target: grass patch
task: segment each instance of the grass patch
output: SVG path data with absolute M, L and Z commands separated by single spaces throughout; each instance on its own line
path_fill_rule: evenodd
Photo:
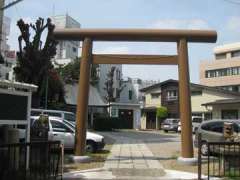
M 86 163 L 73 163 L 71 160 L 70 156 L 74 154 L 65 154 L 64 161 L 64 172 L 67 172 L 79 170 L 85 170 L 90 169 L 99 168 L 103 167 L 105 161 L 110 152 L 112 145 L 106 145 L 104 149 L 95 153 L 86 153 L 86 155 L 91 157 L 91 161 Z
M 183 171 L 187 172 L 198 173 L 198 167 L 197 163 L 196 165 L 184 165 L 178 162 L 177 160 L 180 155 L 180 151 L 176 151 L 172 152 L 172 154 L 169 159 L 161 160 L 160 161 L 164 167 L 164 168 L 169 169 Z M 203 162 L 202 167 L 202 174 L 207 174 L 207 163 L 205 162 Z M 196 148 L 194 154 L 197 155 L 197 150 Z

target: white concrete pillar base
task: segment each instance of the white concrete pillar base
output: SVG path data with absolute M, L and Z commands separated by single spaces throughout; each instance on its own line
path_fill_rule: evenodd
M 198 161 L 198 159 L 196 158 L 190 158 L 178 157 L 177 161 L 178 161 L 179 164 L 188 165 L 196 165 Z
M 91 157 L 87 156 L 71 156 L 70 158 L 72 162 L 77 163 L 86 163 L 91 161 Z

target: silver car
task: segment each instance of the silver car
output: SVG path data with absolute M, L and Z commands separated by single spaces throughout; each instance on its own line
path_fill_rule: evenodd
M 209 153 L 207 145 L 207 142 L 221 142 L 225 141 L 224 134 L 223 135 L 224 123 L 226 122 L 233 123 L 233 127 L 234 133 L 239 133 L 240 131 L 240 120 L 208 120 L 210 121 L 205 121 L 202 123 L 201 123 L 196 132 L 194 143 L 195 147 L 198 147 L 198 138 L 199 134 L 201 134 L 202 144 L 201 151 L 202 155 L 206 155 Z
M 169 118 L 165 120 L 162 124 L 162 130 L 167 133 L 169 131 L 173 131 L 177 132 L 178 131 L 178 127 L 179 119 L 173 119 Z

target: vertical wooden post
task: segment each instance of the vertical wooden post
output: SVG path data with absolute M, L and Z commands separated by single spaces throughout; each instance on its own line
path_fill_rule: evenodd
M 85 153 L 86 135 L 86 128 L 88 113 L 88 101 L 90 72 L 90 68 L 92 60 L 92 41 L 90 38 L 86 38 L 83 40 L 82 53 L 79 81 L 78 88 L 77 106 L 76 119 L 76 132 L 75 137 L 76 135 L 75 150 L 75 155 L 78 156 L 82 155 Z
M 181 140 L 182 138 L 181 145 L 181 156 L 184 158 L 193 158 L 193 146 L 192 133 L 191 102 L 190 82 L 189 73 L 188 55 L 188 51 L 187 40 L 185 39 L 181 39 L 178 43 L 178 57 L 179 57 L 178 61 L 179 79 L 179 107 L 180 111 L 181 129 Z

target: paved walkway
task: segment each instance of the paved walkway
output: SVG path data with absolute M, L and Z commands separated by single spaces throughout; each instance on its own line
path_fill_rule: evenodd
M 164 170 L 158 159 L 155 158 L 153 154 L 149 149 L 144 142 L 138 139 L 128 138 L 123 136 L 119 136 L 119 134 L 109 133 L 105 135 L 109 135 L 116 140 L 111 150 L 110 154 L 105 162 L 104 167 L 99 169 L 94 169 L 82 171 L 71 172 L 64 175 L 64 179 L 92 179 L 90 180 L 97 179 L 132 179 L 141 180 L 174 179 L 196 179 L 196 174 L 188 173 L 181 172 L 177 171 Z
M 119 177 L 134 177 L 135 180 L 136 178 L 137 177 L 153 177 L 157 177 L 164 176 L 165 173 L 162 166 L 157 159 L 155 159 L 153 154 L 143 142 L 139 140 L 135 140 L 123 137 L 115 137 L 116 141 L 114 146 L 112 148 L 111 153 L 108 157 L 105 163 L 104 168 L 105 169 L 111 171 L 114 176 Z

